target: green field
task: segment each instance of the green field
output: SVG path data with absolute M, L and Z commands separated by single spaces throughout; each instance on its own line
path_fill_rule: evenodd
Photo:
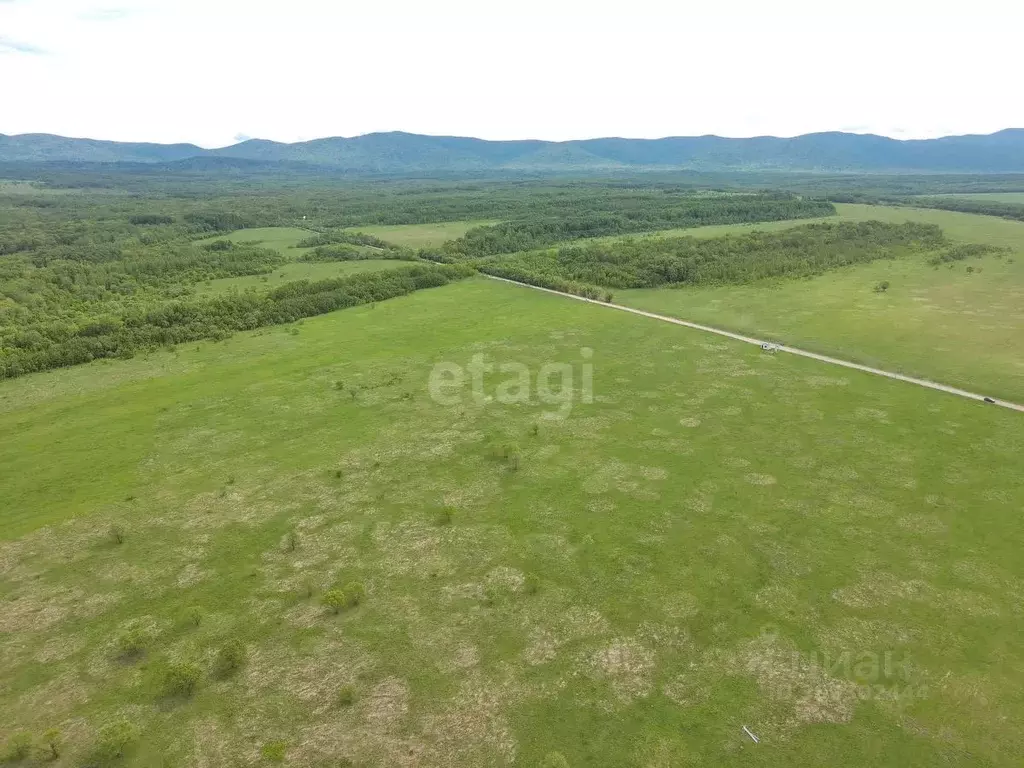
M 873 262 L 801 281 L 766 282 L 735 286 L 615 291 L 616 302 L 749 334 L 1010 399 L 1024 403 L 1024 223 L 985 216 L 935 210 L 839 204 L 839 217 L 852 220 L 915 221 L 937 224 L 954 240 L 994 244 L 1012 250 L 1002 258 L 991 256 L 934 268 L 924 258 Z M 698 235 L 750 231 L 750 226 L 691 229 L 688 234 Z M 891 285 L 884 294 L 873 290 L 883 280 Z
M 201 295 L 219 294 L 235 290 L 264 290 L 295 280 L 319 280 L 364 272 L 392 269 L 408 264 L 408 261 L 375 259 L 337 262 L 321 262 L 307 263 L 295 261 L 313 248 L 296 248 L 297 243 L 315 234 L 310 230 L 282 227 L 239 229 L 227 235 L 203 239 L 197 242 L 201 244 L 220 239 L 229 239 L 236 243 L 257 242 L 263 247 L 276 249 L 293 261 L 275 269 L 269 274 L 217 279 L 197 286 L 197 292 Z
M 372 235 L 395 245 L 410 248 L 417 248 L 438 246 L 449 240 L 456 239 L 472 228 L 495 223 L 492 221 L 455 221 L 424 224 L 399 225 L 360 226 L 348 228 L 352 231 L 357 231 Z
M 234 290 L 267 289 L 295 280 L 319 280 L 364 272 L 392 269 L 408 265 L 408 261 L 367 259 L 354 261 L 313 263 L 291 262 L 277 268 L 270 274 L 218 279 L 197 286 L 197 293 L 202 294 L 216 294 Z
M 60 727 L 65 745 L 56 765 L 82 765 L 106 724 L 122 717 L 139 730 L 123 764 L 249 766 L 284 757 L 287 765 L 534 766 L 556 750 L 573 766 L 1013 765 L 1024 749 L 1024 682 L 1023 435 L 1020 415 L 913 386 L 760 350 L 690 330 L 481 278 L 369 306 L 123 361 L 106 361 L 0 382 L 0 455 L 5 491 L 0 497 L 0 736 Z M 475 353 L 497 363 L 568 364 L 574 373 L 573 406 L 561 420 L 556 403 L 436 402 L 427 393 L 435 363 L 468 364 Z M 325 590 L 356 582 L 366 587 L 361 603 L 336 615 L 323 606 Z M 186 661 L 200 676 L 192 694 L 167 695 L 165 672 Z M 243 642 L 248 658 L 231 673 L 218 667 L 218 652 L 232 640 Z M 593 403 L 583 402 L 585 348 L 593 349 Z M 506 375 L 490 375 L 482 390 L 493 394 Z
M 297 258 L 303 253 L 312 249 L 295 249 L 297 243 L 316 234 L 313 230 L 289 227 L 268 227 L 237 230 L 229 234 L 215 236 L 197 241 L 198 245 L 221 239 L 227 239 L 237 243 L 248 242 L 255 242 L 266 248 L 277 250 L 291 257 Z

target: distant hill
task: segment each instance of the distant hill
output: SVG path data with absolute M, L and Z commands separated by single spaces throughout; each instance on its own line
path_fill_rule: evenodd
M 326 138 L 290 144 L 256 139 L 209 151 L 190 144 L 128 143 L 59 137 L 46 134 L 0 135 L 0 162 L 173 163 L 202 168 L 235 167 L 240 163 L 304 165 L 350 173 L 395 174 L 440 171 L 547 171 L 649 169 L 683 169 L 707 171 L 759 170 L 893 172 L 968 172 L 979 173 L 1024 172 L 1024 129 L 1009 129 L 992 134 L 903 141 L 879 136 L 834 132 L 810 134 L 792 138 L 762 137 L 734 139 L 713 136 L 664 138 L 655 140 L 610 138 L 557 142 L 532 140 L 494 141 L 460 137 L 429 136 L 400 132 L 376 133 L 350 138 Z

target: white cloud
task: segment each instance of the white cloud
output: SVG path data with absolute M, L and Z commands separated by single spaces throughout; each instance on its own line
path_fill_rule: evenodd
M 224 0 L 113 0 L 108 4 L 77 0 L 20 0 L 0 3 L 2 37 L 50 54 L 0 56 L 0 133 L 45 132 L 126 140 L 190 141 L 206 146 L 228 144 L 241 134 L 286 141 L 387 130 L 509 138 L 561 139 L 611 135 L 646 137 L 716 133 L 722 135 L 788 135 L 847 127 L 906 138 L 995 130 L 1024 124 L 1024 103 L 1017 99 L 1017 36 L 1024 14 L 1018 4 L 976 2 L 952 12 L 933 2 L 865 2 L 823 8 L 821 3 L 737 1 L 713 5 L 637 0 L 628 3 L 572 2 L 347 1 L 301 0 L 269 4 Z

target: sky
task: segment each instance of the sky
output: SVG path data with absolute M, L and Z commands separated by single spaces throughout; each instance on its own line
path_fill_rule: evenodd
M 390 130 L 499 139 L 533 138 L 553 140 L 615 136 L 644 138 L 712 134 L 726 136 L 793 135 L 830 129 L 916 139 L 1024 127 L 1019 35 L 1024 26 L 1024 5 L 1017 0 L 809 2 L 805 0 L 627 1 L 527 0 L 286 0 L 0 0 L 0 134 L 39 132 L 126 141 L 187 142 L 213 148 L 253 137 L 289 142 Z

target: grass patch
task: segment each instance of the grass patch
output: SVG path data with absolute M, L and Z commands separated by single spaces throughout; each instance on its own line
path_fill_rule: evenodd
M 0 382 L 0 463 L 6 470 L 0 505 L 0 717 L 5 737 L 60 728 L 66 764 L 81 765 L 98 742 L 111 742 L 125 764 L 315 764 L 537 765 L 556 752 L 573 765 L 675 764 L 677 755 L 720 766 L 748 754 L 766 764 L 851 766 L 949 763 L 1014 764 L 1024 735 L 1019 714 L 1024 662 L 1020 515 L 1024 448 L 1019 414 L 847 370 L 842 370 L 511 285 L 476 279 L 306 320 L 298 337 L 277 329 Z M 584 403 L 577 369 L 572 409 L 564 419 L 550 403 L 477 403 L 468 384 L 460 403 L 434 403 L 426 385 L 437 362 L 519 362 L 536 375 L 546 363 L 579 364 L 582 347 L 594 349 L 594 402 Z M 153 630 L 145 664 L 119 664 L 112 639 L 134 622 Z M 190 695 L 160 696 L 159 670 L 184 660 L 200 670 Z M 325 590 L 365 585 L 358 608 L 330 618 L 319 601 Z M 215 674 L 219 652 L 235 638 L 247 649 L 244 664 L 228 677 Z M 131 535 L 112 547 L 105 532 L 122 519 Z M 448 507 L 458 511 L 451 525 L 436 524 L 430 512 Z M 508 377 L 497 369 L 481 381 L 490 394 Z M 132 732 L 108 739 L 107 724 L 120 721 Z M 339 705 L 345 685 L 359 692 L 350 705 Z M 181 621 L 192 606 L 202 611 L 198 625 Z M 743 723 L 763 739 L 754 753 Z M 291 530 L 300 537 L 294 552 L 282 545 Z M 523 458 L 511 472 L 504 447 Z M 315 585 L 315 599 L 299 599 L 305 584 Z
M 861 221 L 876 219 L 896 223 L 907 221 L 938 225 L 951 240 L 1008 249 L 1006 254 L 992 254 L 935 264 L 925 257 L 878 261 L 799 281 L 738 286 L 661 289 L 616 290 L 615 302 L 734 330 L 913 375 L 921 376 L 1019 402 L 1024 401 L 1024 250 L 1024 223 L 947 211 L 838 204 L 841 220 Z M 890 286 L 884 291 L 873 290 L 883 282 Z
M 298 243 L 314 234 L 311 230 L 291 227 L 267 227 L 265 228 L 254 228 L 238 230 L 226 235 L 219 235 L 197 241 L 201 245 L 224 239 L 237 243 L 255 243 L 262 247 L 276 250 L 291 258 L 296 258 L 302 253 L 309 249 L 296 249 Z
M 394 245 L 407 248 L 436 247 L 450 240 L 457 239 L 473 228 L 493 224 L 493 221 L 481 220 L 477 221 L 458 221 L 421 224 L 364 226 L 350 227 L 350 231 L 363 233 L 374 236 Z

